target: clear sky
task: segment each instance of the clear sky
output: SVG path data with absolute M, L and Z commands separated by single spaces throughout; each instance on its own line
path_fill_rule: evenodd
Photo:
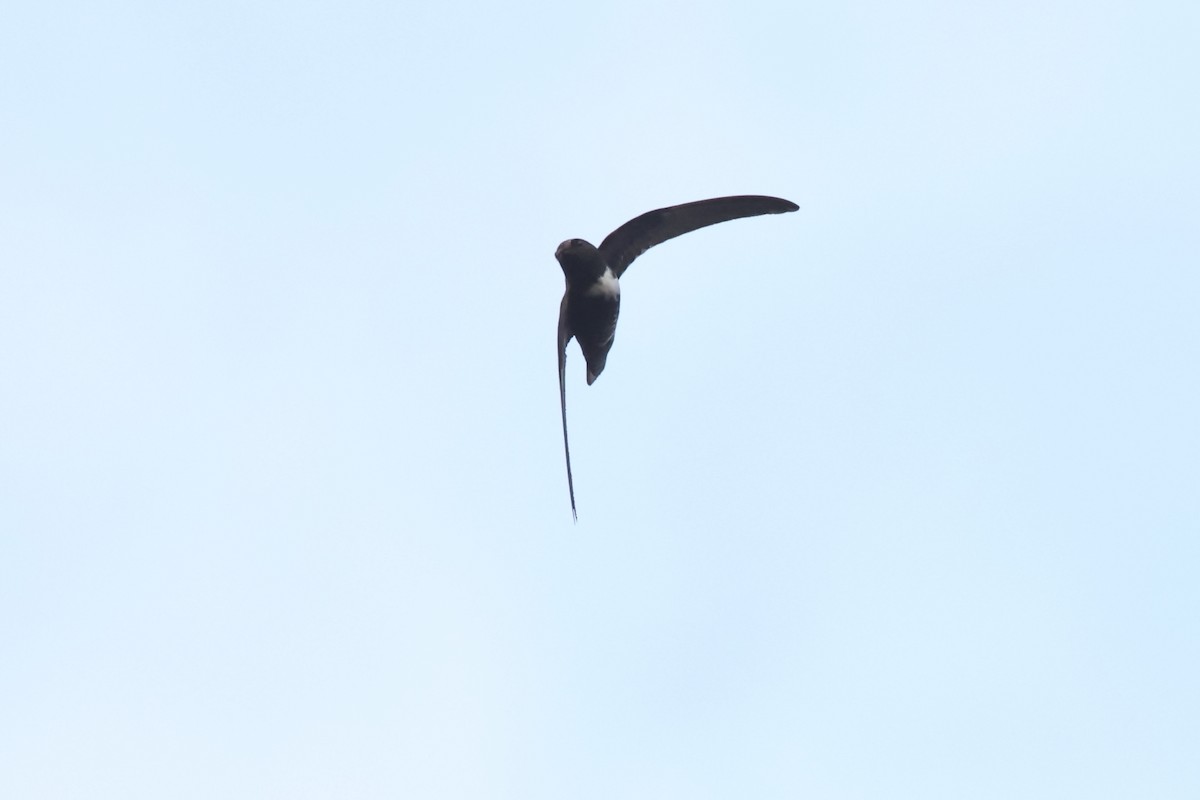
M 956 2 L 290 3 L 10 3 L 0 27 L 0 790 L 3 798 L 1089 798 L 1198 798 L 1200 781 L 1200 10 L 1191 2 Z M 587 388 L 577 345 L 568 356 L 568 396 L 580 522 L 572 525 L 562 453 L 554 347 L 562 275 L 552 253 L 563 238 L 600 239 L 623 221 L 655 207 L 738 192 L 783 195 L 802 210 L 709 228 L 650 250 L 626 274 L 617 340 L 600 381 Z

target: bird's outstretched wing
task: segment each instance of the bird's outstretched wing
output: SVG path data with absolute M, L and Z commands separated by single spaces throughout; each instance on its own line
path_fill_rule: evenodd
M 560 308 L 557 337 L 558 359 L 558 373 L 560 388 L 560 401 L 568 482 L 573 519 L 577 522 L 577 516 L 573 486 L 567 429 L 567 423 L 565 403 L 565 375 L 566 349 L 571 336 L 568 329 L 567 312 L 568 297 L 564 295 Z
M 619 278 L 636 258 L 650 248 L 668 240 L 704 227 L 740 218 L 797 211 L 798 205 L 781 198 L 751 195 L 722 197 L 692 202 L 650 211 L 627 222 L 608 235 L 598 248 L 606 263 Z

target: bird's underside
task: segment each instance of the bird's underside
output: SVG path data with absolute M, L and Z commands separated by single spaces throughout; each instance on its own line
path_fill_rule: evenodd
M 704 227 L 739 218 L 796 211 L 799 206 L 784 199 L 765 196 L 731 196 L 693 202 L 650 211 L 627 222 L 608 235 L 598 248 L 581 239 L 571 239 L 559 244 L 556 255 L 566 279 L 566 289 L 560 307 L 558 327 L 558 364 L 564 445 L 573 518 L 577 518 L 570 458 L 565 405 L 565 365 L 567 344 L 573 337 L 578 341 L 587 364 L 587 384 L 593 383 L 603 370 L 614 339 L 620 300 L 619 279 L 638 256 L 662 242 Z

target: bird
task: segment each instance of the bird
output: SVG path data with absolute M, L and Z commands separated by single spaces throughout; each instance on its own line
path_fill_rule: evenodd
M 585 360 L 587 384 L 591 386 L 603 371 L 614 341 L 620 303 L 620 279 L 633 261 L 650 248 L 676 237 L 715 224 L 745 217 L 793 212 L 800 207 L 787 199 L 757 195 L 738 195 L 701 200 L 657 209 L 631 219 L 606 236 L 599 247 L 579 238 L 564 240 L 556 249 L 555 256 L 564 273 L 566 288 L 560 305 L 557 337 L 560 401 L 568 483 L 573 520 L 578 520 L 573 484 L 567 428 L 565 374 L 567 347 L 572 338 L 577 340 Z

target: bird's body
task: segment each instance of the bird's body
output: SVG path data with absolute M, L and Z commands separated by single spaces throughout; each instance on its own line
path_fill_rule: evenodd
M 579 343 L 587 364 L 587 382 L 590 386 L 603 370 L 607 356 L 614 340 L 620 302 L 620 289 L 619 280 L 605 263 L 596 248 L 583 240 L 573 239 L 562 243 L 555 253 L 565 274 L 567 285 L 560 310 L 560 338 L 565 324 L 568 340 L 573 336 Z
M 560 243 L 555 255 L 564 273 L 566 288 L 560 307 L 558 330 L 558 355 L 561 410 L 570 495 L 573 515 L 576 511 L 571 470 L 565 407 L 565 363 L 567 345 L 572 337 L 578 341 L 587 365 L 587 382 L 590 386 L 603 370 L 614 339 L 620 303 L 620 278 L 633 260 L 649 248 L 675 237 L 703 227 L 738 218 L 795 211 L 799 206 L 780 198 L 760 196 L 733 196 L 700 201 L 654 210 L 631 220 L 608 235 L 598 248 L 581 239 L 570 239 Z

